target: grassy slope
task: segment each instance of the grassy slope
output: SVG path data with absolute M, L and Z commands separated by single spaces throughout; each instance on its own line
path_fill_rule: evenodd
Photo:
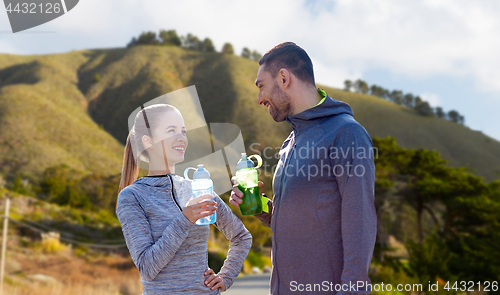
M 0 152 L 0 161 L 14 155 L 21 160 L 29 154 L 33 160 L 32 166 L 44 167 L 56 161 L 67 162 L 78 168 L 95 169 L 96 165 L 117 171 L 123 150 L 118 143 L 97 127 L 96 123 L 103 126 L 119 143 L 124 143 L 128 132 L 127 125 L 128 115 L 141 104 L 168 92 L 192 85 L 196 85 L 207 122 L 226 122 L 235 124 L 241 127 L 248 153 L 252 143 L 260 144 L 260 148 L 280 146 L 291 130 L 287 122 L 275 123 L 269 115 L 266 108 L 256 105 L 257 89 L 253 84 L 259 64 L 247 59 L 215 53 L 202 53 L 184 50 L 177 47 L 139 46 L 129 49 L 89 50 L 43 56 L 22 56 L 0 55 L 0 112 L 7 114 L 0 116 L 0 141 L 3 147 L 18 144 L 7 152 Z M 500 170 L 500 143 L 480 133 L 444 120 L 419 116 L 413 111 L 372 96 L 349 93 L 335 89 L 324 87 L 332 97 L 351 104 L 356 118 L 374 137 L 394 136 L 402 146 L 410 148 L 424 148 L 437 150 L 453 165 L 468 166 L 490 180 L 496 178 L 496 171 Z M 23 142 L 37 142 L 37 148 L 31 150 Z M 16 141 L 14 135 L 21 134 L 24 141 Z M 101 78 L 97 83 L 93 80 L 97 72 Z M 22 124 L 14 123 L 13 118 L 21 118 Z M 92 138 L 96 140 L 82 142 L 80 138 Z M 45 155 L 57 153 L 57 159 Z M 38 131 L 33 127 L 42 124 Z M 79 130 L 71 133 L 65 130 Z M 95 123 L 89 119 L 87 112 Z M 193 114 L 183 114 L 187 117 Z
M 77 87 L 78 79 L 76 72 L 78 68 L 87 58 L 84 51 L 63 54 L 39 56 L 26 56 L 0 55 L 0 161 L 1 173 L 21 172 L 36 177 L 47 167 L 61 163 L 65 163 L 74 168 L 85 171 L 95 171 L 106 175 L 120 172 L 122 147 L 118 142 L 102 129 L 88 116 L 86 99 Z

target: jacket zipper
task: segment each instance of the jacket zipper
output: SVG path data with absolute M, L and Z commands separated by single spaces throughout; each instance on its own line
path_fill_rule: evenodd
M 285 161 L 283 165 L 283 167 L 280 188 L 280 193 L 279 197 L 281 200 L 283 188 L 284 177 L 286 177 L 286 169 L 288 164 L 291 160 L 291 158 L 293 155 L 295 148 L 295 140 L 296 134 L 294 130 L 293 143 L 293 145 L 292 145 Z M 277 289 L 279 293 L 280 288 L 280 284 L 279 275 L 277 277 Z M 276 213 L 274 225 L 274 230 L 276 229 L 277 225 L 278 216 Z M 274 255 L 272 256 L 276 257 L 277 247 L 277 245 L 275 245 L 274 250 Z M 277 268 L 278 268 L 277 263 L 275 263 L 276 267 Z
M 173 184 L 173 182 L 170 175 L 168 175 L 171 185 L 171 191 L 172 197 L 175 203 L 181 212 L 183 211 L 176 199 L 175 196 Z

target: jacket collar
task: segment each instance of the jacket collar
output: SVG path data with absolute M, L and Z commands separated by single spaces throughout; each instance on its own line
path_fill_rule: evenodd
M 298 114 L 288 116 L 285 120 L 290 123 L 294 132 L 298 132 L 316 124 L 320 120 L 326 117 L 342 114 L 347 114 L 353 117 L 353 112 L 351 108 L 347 103 L 343 102 L 333 99 L 327 95 L 323 102 Z

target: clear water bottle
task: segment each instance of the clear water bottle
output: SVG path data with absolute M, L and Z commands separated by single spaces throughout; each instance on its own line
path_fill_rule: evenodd
M 238 184 L 238 189 L 243 193 L 242 204 L 239 205 L 242 215 L 254 215 L 262 213 L 263 210 L 261 198 L 258 185 L 258 173 L 256 169 L 262 165 L 262 160 L 260 156 L 256 155 L 252 155 L 247 158 L 246 153 L 242 153 L 241 158 L 237 165 L 236 180 Z M 258 163 L 256 168 L 254 165 L 250 158 L 255 158 Z
M 186 168 L 184 172 L 184 177 L 189 180 L 188 174 L 189 170 L 195 170 L 193 175 L 193 179 L 191 184 L 192 188 L 192 194 L 193 198 L 199 197 L 199 196 L 207 194 L 213 195 L 213 182 L 210 178 L 210 173 L 204 168 L 202 164 L 198 164 L 198 169 L 191 167 Z M 216 211 L 212 215 L 198 219 L 195 224 L 201 225 L 205 225 L 215 223 L 216 219 Z M 213 200 L 213 198 L 209 200 Z

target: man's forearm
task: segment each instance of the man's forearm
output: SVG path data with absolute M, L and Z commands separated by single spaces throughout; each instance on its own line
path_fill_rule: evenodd
M 260 220 L 265 226 L 270 227 L 271 223 L 273 208 L 273 204 L 271 200 L 268 200 L 268 203 L 269 213 L 267 212 L 263 212 L 254 216 Z

